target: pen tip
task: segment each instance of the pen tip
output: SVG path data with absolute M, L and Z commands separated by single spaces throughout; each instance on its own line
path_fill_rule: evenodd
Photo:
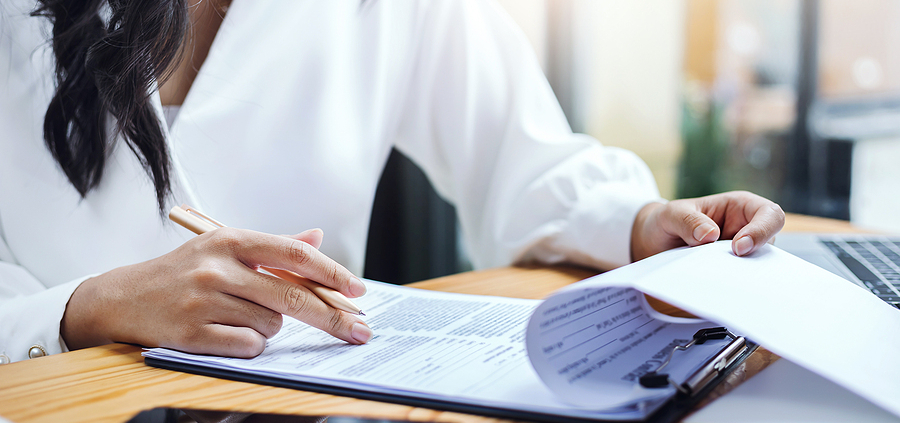
M 364 316 L 365 316 L 365 312 L 364 314 L 362 310 L 360 310 L 359 313 L 359 315 Z

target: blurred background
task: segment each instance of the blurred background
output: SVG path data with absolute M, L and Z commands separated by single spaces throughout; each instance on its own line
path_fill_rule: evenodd
M 498 0 L 529 39 L 573 129 L 593 136 L 604 144 L 628 148 L 642 157 L 652 170 L 665 199 L 700 196 L 735 189 L 749 190 L 777 201 L 786 211 L 848 220 L 859 226 L 899 233 L 900 185 L 900 0 L 847 0 Z M 453 208 L 436 196 L 414 164 L 395 153 L 383 177 L 369 239 L 366 278 L 403 283 L 469 270 L 465 252 L 461 250 Z

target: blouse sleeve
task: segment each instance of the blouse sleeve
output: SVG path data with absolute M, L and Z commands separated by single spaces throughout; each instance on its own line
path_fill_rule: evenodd
M 30 16 L 36 2 L 25 0 L 4 1 L 0 9 L 0 69 L 0 96 L 4 100 L 0 106 L 3 146 L 4 150 L 0 156 L 9 154 L 14 157 L 22 157 L 18 149 L 27 149 L 29 139 L 42 143 L 40 138 L 30 138 L 24 130 L 33 126 L 30 119 L 38 118 L 33 107 L 38 97 L 47 94 L 50 86 L 41 84 L 45 75 L 47 81 L 51 80 L 48 72 L 52 63 L 47 40 L 49 24 L 46 19 Z M 2 225 L 0 225 L 0 363 L 68 351 L 60 335 L 60 323 L 71 294 L 86 277 L 49 287 L 21 265 L 10 246 Z M 4 167 L 2 177 L 7 182 L 21 175 Z M 54 257 L 48 252 L 47 265 L 52 266 Z M 15 185 L 26 186 L 27 182 L 15 181 Z M 14 121 L 22 125 L 7 126 Z M 4 203 L 11 200 L 3 197 Z
M 56 286 L 49 289 L 26 270 L 17 264 L 4 239 L 0 228 L 0 363 L 20 360 L 68 351 L 60 333 L 60 324 L 68 301 L 74 291 L 86 277 Z
M 573 134 L 526 38 L 500 7 L 489 1 L 472 0 L 431 2 L 420 16 L 417 51 L 413 54 L 412 73 L 396 146 L 422 167 L 439 193 L 456 205 L 472 263 L 481 268 L 526 261 L 575 263 L 605 270 L 630 263 L 630 235 L 635 214 L 648 202 L 660 201 L 658 190 L 649 169 L 636 155 L 626 150 L 603 146 L 589 135 Z

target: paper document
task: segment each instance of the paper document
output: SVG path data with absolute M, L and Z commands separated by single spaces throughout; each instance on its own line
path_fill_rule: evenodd
M 375 335 L 367 345 L 352 346 L 287 317 L 282 331 L 270 340 L 264 353 L 253 360 L 194 355 L 163 349 L 144 351 L 148 358 L 277 379 L 386 395 L 399 400 L 410 398 L 456 404 L 557 416 L 615 420 L 642 420 L 675 396 L 674 387 L 643 388 L 636 380 L 668 358 L 674 346 L 686 344 L 699 329 L 722 325 L 875 403 L 895 415 L 900 415 L 900 368 L 900 312 L 855 285 L 769 245 L 750 257 L 735 257 L 728 241 L 703 246 L 673 250 L 566 287 L 541 301 L 435 292 L 369 282 L 367 295 L 355 301 L 365 310 Z M 665 372 L 679 383 L 720 351 L 728 339 L 710 342 L 675 353 Z M 644 292 L 708 320 L 674 318 L 658 314 L 645 302 Z
M 728 328 L 755 341 L 769 350 L 863 397 L 895 415 L 900 416 L 900 341 L 900 311 L 855 284 L 770 245 L 765 246 L 750 257 L 736 257 L 731 251 L 730 241 L 721 241 L 708 245 L 670 251 L 567 287 L 554 294 L 562 296 L 585 290 L 594 290 L 609 286 L 628 286 Z
M 854 422 L 877 423 L 900 423 L 900 418 L 843 388 L 785 359 L 780 359 L 724 396 L 719 398 L 687 418 L 684 423 L 750 423 L 769 422 L 792 423 L 841 423 Z
M 365 345 L 351 345 L 286 316 L 282 330 L 268 342 L 265 352 L 252 360 L 196 355 L 164 349 L 150 349 L 143 354 L 148 357 L 343 388 L 419 398 L 566 416 L 605 419 L 642 419 L 675 392 L 670 388 L 644 391 L 636 390 L 636 376 L 646 371 L 646 363 L 668 353 L 673 344 L 687 342 L 697 330 L 710 326 L 708 322 L 685 320 L 675 324 L 665 320 L 656 320 L 640 294 L 630 289 L 606 289 L 602 295 L 608 297 L 606 308 L 586 318 L 571 313 L 561 320 L 554 316 L 553 325 L 542 330 L 535 339 L 547 336 L 548 342 L 566 349 L 554 353 L 557 359 L 579 361 L 584 357 L 592 364 L 609 363 L 594 373 L 576 365 L 558 376 L 561 384 L 577 373 L 576 381 L 612 378 L 610 386 L 590 394 L 592 402 L 580 407 L 577 399 L 555 394 L 540 379 L 530 364 L 525 343 L 526 324 L 539 301 L 435 292 L 367 281 L 368 294 L 354 301 L 366 312 L 375 336 Z M 670 373 L 685 375 L 719 350 L 711 343 L 706 349 L 692 351 L 693 365 L 682 359 L 673 363 Z

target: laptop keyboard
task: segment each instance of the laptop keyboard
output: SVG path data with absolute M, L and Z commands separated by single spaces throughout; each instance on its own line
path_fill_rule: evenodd
M 837 240 L 822 239 L 821 242 L 834 253 L 841 262 L 873 293 L 883 300 L 900 308 L 900 240 L 884 239 L 861 239 Z

